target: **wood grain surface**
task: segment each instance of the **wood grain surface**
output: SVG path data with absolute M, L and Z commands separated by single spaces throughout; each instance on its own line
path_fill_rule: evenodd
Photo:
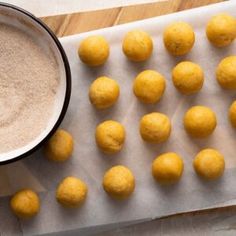
M 155 3 L 145 4 L 110 9 L 93 11 L 89 12 L 76 13 L 63 15 L 44 17 L 42 19 L 54 32 L 58 37 L 60 37 L 74 34 L 93 30 L 101 28 L 109 27 L 120 24 L 153 17 L 178 11 L 184 10 L 205 5 L 221 2 L 223 0 L 169 0 Z
M 43 17 L 41 18 L 53 31 L 58 37 L 70 35 L 93 30 L 103 28 L 134 21 L 153 17 L 166 14 L 215 3 L 222 2 L 222 0 L 170 0 L 155 3 L 145 4 L 94 11 L 53 16 Z M 120 229 L 115 232 L 108 233 L 105 235 L 165 235 L 170 233 L 176 235 L 182 235 L 182 233 L 194 235 L 235 235 L 236 223 L 234 222 L 236 213 L 236 206 L 234 207 L 228 207 L 182 214 L 164 219 L 142 224 L 141 226 L 132 226 L 124 231 Z M 217 228 L 217 233 L 211 233 L 214 231 L 209 231 L 214 225 L 219 223 L 219 219 L 223 218 L 227 218 L 230 224 L 229 219 L 233 219 L 232 228 L 228 227 L 218 230 Z M 225 232 L 230 229 L 231 234 Z M 178 232 L 178 223 L 181 228 Z M 221 223 L 219 227 L 223 227 Z M 197 229 L 193 227 L 199 227 Z

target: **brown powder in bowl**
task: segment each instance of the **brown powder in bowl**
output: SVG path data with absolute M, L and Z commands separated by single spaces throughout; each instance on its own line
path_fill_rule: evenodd
M 26 33 L 14 27 L 4 24 L 0 24 L 0 153 L 7 152 L 24 146 L 35 139 L 46 127 L 51 116 L 55 100 L 55 96 L 59 83 L 59 70 L 55 59 L 52 53 L 48 52 Z

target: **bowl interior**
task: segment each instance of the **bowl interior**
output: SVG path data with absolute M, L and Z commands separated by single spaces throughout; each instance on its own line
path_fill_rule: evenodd
M 60 51 L 57 45 L 52 37 L 45 28 L 31 17 L 22 12 L 18 10 L 4 5 L 0 5 L 0 23 L 3 23 L 14 26 L 31 36 L 37 43 L 41 47 L 48 53 L 51 53 L 55 59 L 56 64 L 58 65 L 59 75 L 59 86 L 57 90 L 52 113 L 51 117 L 48 122 L 45 129 L 41 133 L 41 134 L 29 143 L 22 147 L 9 152 L 3 153 L 0 154 L 0 163 L 7 161 L 20 156 L 26 153 L 35 147 L 45 139 L 52 130 L 58 121 L 62 111 L 65 102 L 67 85 L 65 65 Z

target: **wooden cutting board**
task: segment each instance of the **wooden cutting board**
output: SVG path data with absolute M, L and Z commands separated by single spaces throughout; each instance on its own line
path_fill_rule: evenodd
M 206 5 L 221 2 L 224 0 L 175 0 L 163 1 L 160 2 L 147 4 L 143 4 L 132 6 L 121 7 L 109 9 L 86 12 L 69 14 L 53 16 L 43 17 L 41 18 L 53 31 L 58 37 L 60 37 L 103 28 L 125 23 L 144 19 L 175 12 Z M 236 212 L 236 207 L 225 207 L 227 208 L 222 208 L 204 211 L 204 214 L 214 214 L 214 212 L 224 211 L 231 212 Z M 191 217 L 192 217 L 196 214 L 201 214 L 201 212 L 195 212 L 193 213 L 184 213 Z
M 122 7 L 103 10 L 94 11 L 61 15 L 55 16 L 43 17 L 42 19 L 54 32 L 58 37 L 60 37 L 74 34 L 112 26 L 129 22 L 140 20 L 183 10 L 206 5 L 224 1 L 222 0 L 162 0 L 158 2 L 154 3 L 137 5 L 133 6 Z

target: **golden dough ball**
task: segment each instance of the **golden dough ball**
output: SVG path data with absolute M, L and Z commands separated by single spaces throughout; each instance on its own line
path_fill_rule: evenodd
M 126 167 L 121 165 L 117 165 L 109 169 L 105 174 L 103 180 L 103 187 L 107 194 L 113 198 L 118 200 L 122 200 L 128 198 L 133 192 L 135 188 L 135 180 L 134 176 L 131 171 Z
M 110 78 L 104 76 L 97 78 L 91 85 L 89 90 L 89 94 L 90 102 L 98 109 L 105 109 L 111 107 L 117 100 L 119 96 L 120 91 L 118 83 L 114 80 Z
M 139 62 L 147 60 L 151 55 L 153 50 L 153 43 L 151 38 L 149 34 L 143 31 L 139 30 L 134 30 L 127 33 L 124 38 L 122 48 L 124 53 L 130 61 Z
M 78 178 L 74 177 L 67 177 L 61 181 L 57 188 L 56 193 L 56 198 L 59 203 L 66 207 L 72 207 L 70 208 L 78 207 L 85 201 L 87 194 L 87 190 L 88 192 L 87 186 L 83 181 Z
M 192 94 L 197 92 L 202 88 L 204 80 L 204 75 L 203 71 L 199 65 L 189 61 L 183 61 L 176 65 L 172 71 L 172 80 L 174 84 L 175 87 L 182 93 L 187 95 Z
M 105 38 L 103 36 L 97 35 L 93 35 L 95 36 L 90 36 L 84 39 L 80 44 L 78 51 L 79 56 L 82 62 L 90 66 L 99 66 L 105 63 L 107 60 L 109 56 L 109 45 Z
M 153 143 L 160 143 L 165 141 L 169 138 L 171 131 L 171 124 L 169 118 L 164 114 L 156 112 L 152 112 L 154 113 L 150 113 L 143 116 L 140 122 L 140 132 L 141 136 L 145 141 Z
M 19 191 L 13 195 L 12 199 L 11 197 L 10 205 L 13 212 L 17 217 L 25 219 L 30 218 L 34 216 L 39 212 L 40 208 L 40 201 L 38 196 L 35 192 L 30 189 L 24 189 L 20 191 Z
M 161 98 L 164 93 L 166 85 L 165 80 L 165 78 L 159 73 L 153 70 L 146 70 L 138 74 L 134 81 L 133 88 L 134 93 L 139 100 L 145 103 L 152 104 L 158 102 Z
M 125 128 L 118 122 L 111 120 L 107 120 L 97 126 L 95 136 L 97 145 L 104 153 L 109 154 L 113 154 L 118 152 L 122 149 L 125 139 Z
M 195 170 L 198 175 L 207 180 L 213 180 L 219 178 L 223 174 L 225 167 L 225 163 L 223 155 L 221 153 L 214 149 L 204 149 L 197 154 L 193 162 L 193 165 Z
M 183 172 L 184 166 L 183 162 L 180 156 L 173 152 L 169 152 L 163 154 L 159 156 L 153 161 L 152 166 L 152 174 L 156 181 L 162 185 L 166 185 L 173 184 L 179 181 L 181 177 Z
M 217 124 L 216 116 L 214 112 L 209 108 L 204 106 L 193 106 L 185 113 L 184 120 L 184 126 L 187 133 L 193 137 L 198 138 L 204 138 L 212 134 Z
M 208 38 L 208 39 L 214 46 L 219 47 L 223 47 L 227 46 L 233 42 L 233 41 L 236 37 L 236 19 L 230 15 L 223 13 L 214 16 L 210 19 L 207 25 L 206 30 L 206 34 Z
M 204 138 L 212 134 L 215 129 L 217 123 L 215 114 L 210 108 L 203 106 L 193 106 L 185 113 L 184 120 L 184 127 L 187 133 L 191 136 L 195 138 Z
M 72 155 L 73 149 L 73 139 L 71 135 L 66 131 L 62 129 L 58 129 L 49 140 L 46 144 L 45 147 L 45 153 L 48 159 L 53 161 L 60 162 L 66 161 Z
M 218 82 L 222 88 L 227 89 L 236 89 L 236 56 L 230 56 L 225 58 L 218 64 L 216 71 L 216 77 Z
M 191 26 L 188 24 L 184 22 L 175 22 L 177 23 L 173 23 L 166 28 L 164 32 L 164 35 L 163 40 L 166 48 L 172 55 L 177 56 L 183 55 L 188 53 L 192 48 L 194 44 L 195 40 L 195 35 L 193 30 Z
M 233 127 L 236 128 L 236 101 L 234 101 L 231 105 L 229 109 L 229 114 L 228 112 L 229 119 Z

